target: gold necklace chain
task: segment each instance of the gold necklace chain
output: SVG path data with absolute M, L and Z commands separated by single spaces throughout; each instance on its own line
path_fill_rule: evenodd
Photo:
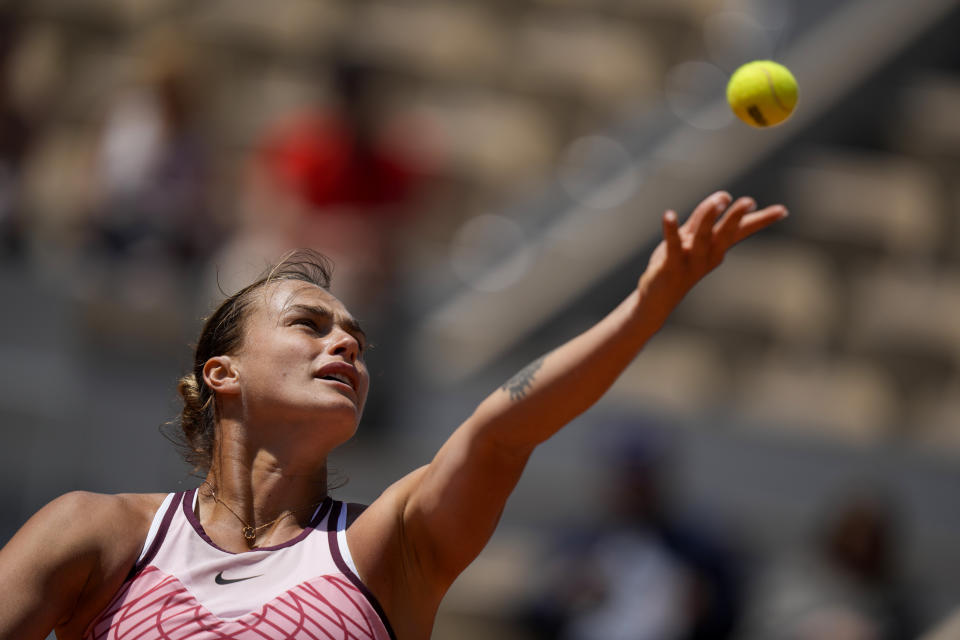
M 322 500 L 294 510 L 287 511 L 271 521 L 255 527 L 250 525 L 228 505 L 217 496 L 213 486 L 207 481 L 202 482 L 209 488 L 209 493 L 213 500 L 223 506 L 240 521 L 243 526 L 240 532 L 250 545 L 256 539 L 257 533 L 263 529 L 276 524 L 283 519 L 289 516 L 309 508 L 315 507 L 323 502 Z

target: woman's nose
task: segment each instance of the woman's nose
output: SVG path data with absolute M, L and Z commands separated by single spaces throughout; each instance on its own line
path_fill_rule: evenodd
M 331 352 L 336 355 L 344 355 L 351 363 L 355 362 L 359 354 L 360 347 L 357 338 L 341 328 L 335 328 L 332 335 L 331 346 Z

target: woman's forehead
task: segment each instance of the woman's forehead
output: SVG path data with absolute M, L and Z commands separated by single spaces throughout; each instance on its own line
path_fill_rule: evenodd
M 268 317 L 277 317 L 293 307 L 303 306 L 320 307 L 326 308 L 339 315 L 350 315 L 342 302 L 327 290 L 311 283 L 295 280 L 281 280 L 264 287 L 260 311 Z

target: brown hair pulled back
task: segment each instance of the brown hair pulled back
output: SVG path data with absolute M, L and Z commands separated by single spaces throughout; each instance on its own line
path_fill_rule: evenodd
M 277 264 L 269 269 L 257 280 L 225 299 L 206 320 L 196 346 L 192 371 L 179 380 L 177 390 L 183 401 L 180 423 L 181 432 L 174 437 L 184 457 L 196 472 L 205 473 L 211 465 L 215 440 L 215 422 L 214 393 L 203 381 L 203 366 L 212 357 L 233 353 L 241 346 L 244 332 L 244 325 L 253 296 L 259 290 L 272 283 L 285 280 L 299 280 L 329 290 L 333 263 L 326 257 L 311 249 L 299 249 L 286 254 Z

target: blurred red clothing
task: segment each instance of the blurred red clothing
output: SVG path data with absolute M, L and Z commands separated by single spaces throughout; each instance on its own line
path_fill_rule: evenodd
M 348 120 L 333 113 L 305 113 L 290 118 L 268 133 L 260 152 L 268 173 L 282 190 L 296 196 L 312 208 L 319 210 L 347 206 L 353 214 L 393 212 L 412 197 L 418 174 L 413 161 L 400 151 L 376 139 L 364 140 L 365 134 L 356 131 Z

